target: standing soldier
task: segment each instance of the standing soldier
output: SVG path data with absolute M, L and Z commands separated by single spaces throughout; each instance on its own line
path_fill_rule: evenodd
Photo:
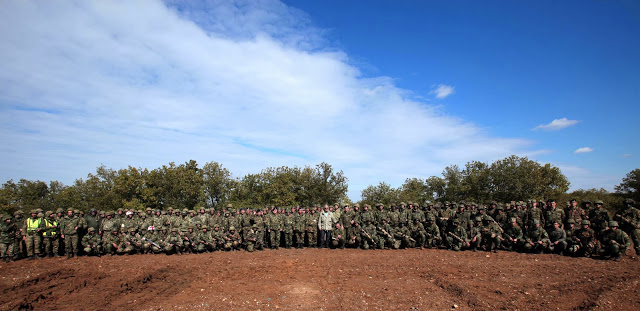
M 544 212 L 545 229 L 549 235 L 554 229 L 554 223 L 558 223 L 562 226 L 564 218 L 564 212 L 562 209 L 558 209 L 556 203 L 557 202 L 553 199 L 548 200 L 549 206 Z
M 93 227 L 94 229 L 98 229 L 101 227 L 101 223 L 102 219 L 98 214 L 97 210 L 93 208 L 89 210 L 89 214 L 85 216 L 85 220 L 87 228 Z
M 566 220 L 565 218 L 565 223 L 568 223 L 568 220 L 571 219 L 576 223 L 581 223 L 582 219 L 586 219 L 588 217 L 587 216 L 585 212 L 582 208 L 578 207 L 577 200 L 575 199 L 571 199 L 570 202 L 570 206 L 569 208 L 565 210 Z
M 25 233 L 24 239 L 26 244 L 28 260 L 36 258 L 36 256 L 40 256 L 41 231 L 44 229 L 44 223 L 42 218 L 38 216 L 37 212 L 34 210 L 30 212 L 31 217 L 26 220 L 23 229 Z
M 44 255 L 50 258 L 54 256 L 57 257 L 59 256 L 58 252 L 59 240 L 59 225 L 56 219 L 55 214 L 51 211 L 47 211 L 45 214 L 45 218 L 43 219 L 45 227 L 42 234 L 44 242 Z
M 324 211 L 320 215 L 318 219 L 318 229 L 321 233 L 321 247 L 329 248 L 331 239 L 331 232 L 333 228 L 334 219 L 333 217 L 333 213 L 329 211 L 328 205 L 324 205 Z
M 309 213 L 307 214 L 306 215 L 306 233 L 308 242 L 308 246 L 314 248 L 318 247 L 318 237 L 317 218 L 315 214 L 315 209 L 311 209 Z
M 298 214 L 294 219 L 294 231 L 296 244 L 296 248 L 303 248 L 304 244 L 304 236 L 306 225 L 306 218 L 304 209 L 300 209 L 298 210 Z M 343 215 L 345 214 L 344 212 Z
M 78 234 L 80 223 L 79 218 L 74 215 L 73 209 L 68 209 L 66 217 L 62 221 L 59 226 L 60 226 L 61 236 L 65 243 L 65 248 L 67 260 L 73 256 L 77 256 L 78 250 Z
M 603 203 L 600 199 L 595 202 L 596 207 L 592 209 L 589 215 L 589 219 L 591 222 L 593 229 L 597 232 L 601 232 L 605 230 L 609 221 L 612 220 L 609 212 L 603 207 Z
M 26 221 L 24 217 L 24 213 L 20 210 L 19 210 L 14 213 L 14 217 L 13 221 L 12 221 L 16 228 L 15 239 L 13 245 L 13 252 L 15 259 L 23 259 L 26 255 L 25 233 L 24 229 Z
M 282 219 L 284 219 L 283 224 L 284 228 L 283 229 L 285 244 L 286 249 L 290 249 L 292 245 L 293 241 L 293 234 L 295 225 L 295 221 L 294 217 L 289 209 L 286 210 L 286 216 Z
M 0 215 L 0 255 L 2 258 L 3 262 L 9 262 L 13 260 L 13 247 L 16 231 L 16 227 L 12 220 L 11 216 L 5 215 Z

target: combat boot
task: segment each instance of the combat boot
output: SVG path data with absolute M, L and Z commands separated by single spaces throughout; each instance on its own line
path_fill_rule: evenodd
M 29 256 L 25 259 L 28 260 L 33 260 L 34 258 L 34 256 Z
M 72 253 L 68 252 L 66 254 L 66 259 L 70 259 L 71 258 L 71 254 Z

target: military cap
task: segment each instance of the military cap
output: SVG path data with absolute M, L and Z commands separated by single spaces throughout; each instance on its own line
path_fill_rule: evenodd
M 88 230 L 88 232 L 94 232 L 95 230 L 95 228 L 91 227 L 89 227 Z
M 208 226 L 207 225 L 203 225 L 202 224 L 201 229 L 208 229 Z
M 581 225 L 589 225 L 591 224 L 590 221 L 585 219 L 586 220 L 582 220 L 581 223 Z
M 485 210 L 486 209 L 485 206 L 481 205 L 482 206 L 478 207 L 478 210 Z
M 501 206 L 497 206 L 496 209 L 497 210 L 503 210 L 505 209 Z
M 479 222 L 483 221 L 482 220 L 482 217 L 478 216 L 476 216 L 474 220 L 474 221 Z
M 129 232 L 133 232 L 137 231 L 137 229 L 132 227 L 132 228 L 129 229 Z
M 46 211 L 45 214 L 46 217 L 49 217 L 52 213 L 53 215 L 53 211 Z
M 194 229 L 194 227 L 195 226 L 189 225 L 187 229 Z
M 233 206 L 230 202 L 229 204 L 227 204 L 226 208 L 233 208 Z
M 64 213 L 64 210 L 61 208 L 57 208 L 56 211 L 56 213 Z
M 400 202 L 400 206 L 406 206 L 406 203 L 404 202 Z
M 37 217 L 44 217 L 44 214 L 40 212 L 38 214 L 37 212 Z
M 510 217 L 510 222 L 517 222 L 517 219 L 513 217 L 511 219 Z
M 530 199 L 526 202 L 530 204 L 536 202 L 534 200 Z
M 453 220 L 453 224 L 459 224 L 459 220 L 456 218 L 454 219 Z
M 121 208 L 117 209 L 117 212 L 119 213 L 125 211 Z
M 16 211 L 12 214 L 15 216 L 22 214 L 23 214 L 22 211 L 18 210 L 19 211 Z
M 257 224 L 253 224 L 252 227 L 253 228 L 258 228 L 258 225 Z
M 593 203 L 589 200 L 585 200 L 581 202 L 584 204 L 588 204 L 586 203 L 590 204 Z
M 235 228 L 236 227 L 232 226 L 228 229 L 231 231 L 231 230 L 235 230 Z M 275 217 L 275 216 L 274 215 L 274 217 Z
M 572 200 L 571 198 L 569 202 L 576 202 L 578 201 L 574 198 L 572 198 Z
M 178 229 L 176 228 L 172 228 L 171 232 L 178 232 Z
M 618 227 L 618 222 L 616 221 L 609 221 L 608 226 L 611 227 Z
M 547 200 L 548 203 L 555 202 L 556 202 L 556 200 L 551 198 Z
M 383 206 L 383 204 L 379 202 L 377 203 L 376 204 L 377 207 L 382 206 Z
M 566 222 L 569 224 L 575 224 L 575 220 L 574 219 L 570 219 Z
M 597 205 L 598 204 L 603 205 L 604 204 L 602 200 L 597 200 L 593 203 Z

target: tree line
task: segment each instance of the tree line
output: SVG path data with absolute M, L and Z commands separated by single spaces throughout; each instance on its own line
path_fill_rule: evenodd
M 314 166 L 295 167 L 272 167 L 240 177 L 234 177 L 230 171 L 221 164 L 214 161 L 205 163 L 201 168 L 194 159 L 179 165 L 172 162 L 155 169 L 129 167 L 116 170 L 100 166 L 86 177 L 75 180 L 72 185 L 65 185 L 58 181 L 45 182 L 20 179 L 17 183 L 12 180 L 5 182 L 0 189 L 0 206 L 7 214 L 17 210 L 71 208 L 86 211 L 92 208 L 100 210 L 135 209 L 165 209 L 169 207 L 183 209 L 215 208 L 220 209 L 230 203 L 237 207 L 292 206 L 312 206 L 317 204 L 352 203 L 347 195 L 349 181 L 342 171 L 335 171 L 332 166 L 324 162 Z M 432 176 L 428 178 L 407 178 L 401 186 L 395 188 L 385 182 L 369 186 L 361 192 L 361 204 L 416 202 L 423 204 L 427 202 L 458 202 L 463 200 L 484 203 L 492 201 L 502 202 L 554 198 L 560 201 L 568 201 L 570 197 L 580 200 L 603 200 L 606 206 L 616 208 L 621 206 L 623 196 L 638 199 L 640 168 L 630 172 L 613 194 L 603 189 L 577 190 L 567 194 L 570 183 L 558 168 L 548 164 L 541 164 L 523 157 L 511 156 L 489 164 L 477 161 L 468 162 L 462 169 L 456 165 L 446 167 L 440 176 Z

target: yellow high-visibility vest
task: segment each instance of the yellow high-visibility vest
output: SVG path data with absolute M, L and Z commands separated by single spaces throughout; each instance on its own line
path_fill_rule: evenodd
M 43 232 L 43 236 L 48 237 L 46 236 L 51 236 L 55 237 L 57 233 L 57 227 L 57 222 L 54 220 L 44 219 L 45 223 L 45 227 L 56 227 L 56 228 L 52 229 L 47 229 Z
M 27 232 L 30 233 L 35 233 L 37 229 L 41 228 L 40 227 L 41 221 L 43 219 L 39 218 L 35 219 L 31 218 L 29 218 L 26 220 L 27 228 Z

